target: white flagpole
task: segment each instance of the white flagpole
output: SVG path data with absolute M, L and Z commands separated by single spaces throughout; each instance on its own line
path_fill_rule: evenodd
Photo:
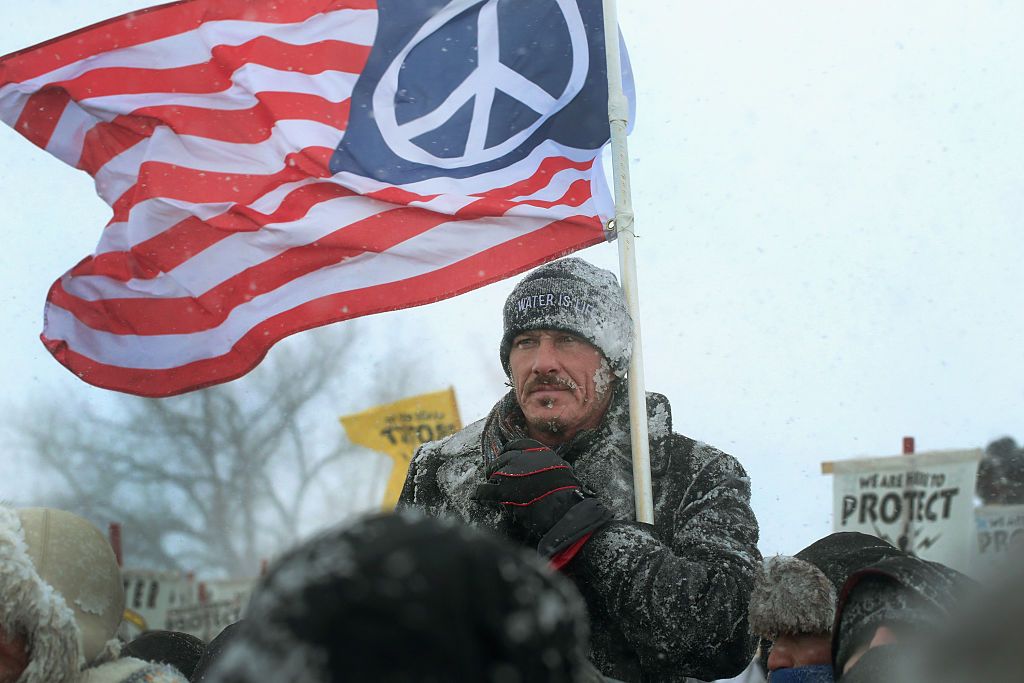
M 653 499 L 651 481 L 648 430 L 640 324 L 638 289 L 636 273 L 634 217 L 632 208 L 628 160 L 627 133 L 629 105 L 623 93 L 616 0 L 603 0 L 609 94 L 608 102 L 615 199 L 615 227 L 617 236 L 621 279 L 634 330 L 632 355 L 628 373 L 628 393 L 629 397 L 635 504 L 637 521 L 653 524 Z

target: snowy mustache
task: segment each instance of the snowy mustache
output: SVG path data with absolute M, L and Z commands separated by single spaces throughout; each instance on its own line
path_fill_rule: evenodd
M 580 386 L 572 380 L 552 375 L 540 375 L 529 380 L 524 387 L 525 393 L 529 394 L 541 387 L 556 387 L 571 391 L 576 391 Z
M 574 392 L 579 388 L 578 384 L 571 380 L 552 375 L 541 375 L 533 378 L 526 383 L 524 392 L 528 395 L 533 392 L 547 387 L 551 387 Z M 554 399 L 548 397 L 543 402 L 546 408 L 550 408 L 554 407 Z

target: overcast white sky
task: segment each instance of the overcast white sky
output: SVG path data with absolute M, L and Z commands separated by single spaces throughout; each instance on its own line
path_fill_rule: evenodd
M 750 471 L 765 553 L 793 552 L 831 530 L 830 480 L 818 473 L 821 460 L 898 453 L 902 435 L 915 435 L 919 451 L 981 446 L 1006 433 L 1024 439 L 1024 125 L 1024 2 L 1007 1 L 769 2 L 620 2 L 621 21 L 637 78 L 639 117 L 630 139 L 647 385 L 672 399 L 676 430 L 733 452 Z M 34 393 L 102 399 L 107 392 L 88 387 L 52 360 L 38 341 L 44 297 L 53 280 L 92 250 L 109 213 L 86 175 L 64 167 L 5 127 L 0 130 L 0 190 L 6 239 L 0 270 L 1 379 L 9 402 Z M 429 307 L 377 317 L 367 324 L 368 335 L 431 359 L 423 391 L 454 383 L 465 421 L 481 417 L 504 389 L 496 358 L 502 302 L 513 282 L 505 282 Z M 34 0 L 0 16 L 0 55 L 150 3 L 122 0 Z M 0 498 L 24 499 L 25 467 L 2 456 L 5 474 L 0 480 Z M 615 245 L 600 245 L 580 254 L 599 265 L 617 269 Z M 346 410 L 364 408 L 356 392 Z

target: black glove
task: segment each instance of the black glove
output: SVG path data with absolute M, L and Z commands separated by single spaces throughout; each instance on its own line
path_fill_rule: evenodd
M 544 445 L 531 439 L 521 439 L 508 443 L 503 452 L 487 469 L 488 483 L 478 485 L 474 499 L 484 504 L 499 504 L 510 510 L 516 523 L 528 533 L 530 540 L 538 542 L 538 552 L 545 557 L 552 557 L 612 519 L 611 513 L 595 498 L 585 497 L 580 483 L 569 464 Z

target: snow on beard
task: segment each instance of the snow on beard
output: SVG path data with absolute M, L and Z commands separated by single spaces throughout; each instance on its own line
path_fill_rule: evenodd
M 594 396 L 583 396 L 583 404 L 587 405 L 593 402 L 601 404 L 612 389 L 616 376 L 606 358 L 602 355 L 599 366 L 595 371 L 592 378 L 594 389 Z M 560 414 L 547 419 L 527 419 L 529 427 L 542 432 L 557 434 L 564 432 L 568 426 Z M 574 393 L 580 389 L 579 385 L 571 379 L 554 376 L 538 376 L 527 382 L 527 388 L 532 388 L 531 385 L 544 384 L 564 387 Z M 549 398 L 545 403 L 545 407 L 550 408 L 554 407 L 554 399 Z M 516 390 L 514 379 L 506 384 Z

